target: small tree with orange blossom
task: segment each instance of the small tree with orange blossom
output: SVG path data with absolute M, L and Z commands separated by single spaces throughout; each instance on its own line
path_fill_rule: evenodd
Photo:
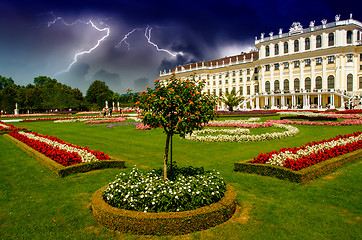
M 193 130 L 197 130 L 202 128 L 204 123 L 206 123 L 215 118 L 216 96 L 202 92 L 206 81 L 196 81 L 194 76 L 190 79 L 184 80 L 178 79 L 173 73 L 171 78 L 161 81 L 156 79 L 154 89 L 147 87 L 145 91 L 139 94 L 137 104 L 141 110 L 141 115 L 143 118 L 143 123 L 148 125 L 152 128 L 162 127 L 167 136 L 164 157 L 164 178 L 167 179 L 167 169 L 170 145 L 171 147 L 171 154 L 172 152 L 172 135 L 177 134 L 183 137 L 187 134 L 191 134 Z

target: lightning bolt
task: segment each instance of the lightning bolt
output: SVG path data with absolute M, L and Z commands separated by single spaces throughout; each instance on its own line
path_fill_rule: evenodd
M 157 50 L 158 51 L 165 52 L 171 55 L 171 56 L 176 57 L 178 55 L 183 55 L 183 53 L 182 52 L 178 52 L 174 53 L 169 51 L 165 49 L 159 48 L 157 44 L 153 43 L 151 40 L 151 33 L 152 27 L 147 26 L 146 31 L 145 29 L 145 34 L 144 34 L 149 44 L 153 45 Z
M 148 26 L 147 26 L 145 30 L 145 31 L 144 35 L 147 40 L 148 43 L 153 46 L 160 52 L 165 52 L 174 57 L 175 57 L 178 55 L 183 55 L 183 53 L 181 52 L 177 52 L 175 53 L 165 49 L 159 48 L 159 46 L 153 42 L 151 40 L 151 32 L 152 28 Z M 127 42 L 127 38 L 136 31 L 141 31 L 145 28 L 136 28 L 125 34 L 123 38 L 123 39 L 114 47 L 119 48 L 123 42 L 127 45 L 129 51 L 130 49 L 130 43 Z
M 87 21 L 77 20 L 71 23 L 67 23 L 63 18 L 59 17 L 56 17 L 52 12 L 50 13 L 54 16 L 54 20 L 50 22 L 48 22 L 48 27 L 49 27 L 53 24 L 54 24 L 58 21 L 60 21 L 65 25 L 70 27 L 76 25 L 74 24 L 80 23 L 90 25 L 95 29 L 100 32 L 105 32 L 106 34 L 101 38 L 100 38 L 94 46 L 88 50 L 86 50 L 79 52 L 75 54 L 73 60 L 69 65 L 67 69 L 63 71 L 56 74 L 56 75 L 61 73 L 68 72 L 69 72 L 72 66 L 77 62 L 79 57 L 85 54 L 88 54 L 95 50 L 100 44 L 103 41 L 110 35 L 110 28 L 108 27 L 100 28 L 98 27 L 90 20 Z M 104 22 L 99 19 L 98 20 L 101 25 L 105 25 Z
M 128 36 L 130 35 L 137 30 L 140 31 L 144 29 L 136 28 L 132 30 L 126 34 L 125 35 L 121 41 L 114 47 L 119 48 L 123 42 L 128 46 L 128 50 L 130 50 L 130 45 L 127 41 Z

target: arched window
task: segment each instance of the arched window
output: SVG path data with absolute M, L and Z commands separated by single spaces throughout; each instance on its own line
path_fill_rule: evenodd
M 299 50 L 299 42 L 300 41 L 296 40 L 294 42 L 294 52 L 298 52 Z
M 275 80 L 274 83 L 274 91 L 280 90 L 280 87 L 279 80 Z
M 315 88 L 318 89 L 322 89 L 322 79 L 319 75 L 317 78 L 316 76 Z
M 322 39 L 321 35 L 318 35 L 316 38 L 316 48 L 320 48 L 322 45 Z
M 274 49 L 275 47 L 275 52 L 274 50 L 276 56 L 277 55 L 279 54 L 279 45 L 280 44 L 276 43 Z
M 289 91 L 289 80 L 287 79 L 285 79 L 283 83 L 283 87 L 285 91 Z
M 265 50 L 266 48 L 266 56 L 267 58 L 270 54 L 270 50 L 269 46 L 266 46 Z
M 309 50 L 310 48 L 310 38 L 306 38 L 305 41 L 305 50 Z
M 307 77 L 305 80 L 305 89 L 311 91 L 311 78 Z
M 297 78 L 295 78 L 294 81 L 294 88 L 295 90 L 299 90 L 300 88 L 300 80 Z
M 284 42 L 284 53 L 288 53 L 288 42 Z
M 348 74 L 347 77 L 347 91 L 353 91 L 353 76 L 352 74 Z
M 352 42 L 352 31 L 348 30 L 350 31 L 347 31 L 347 44 L 351 44 Z
M 333 75 L 329 75 L 328 78 L 328 89 L 334 89 L 335 87 L 335 79 Z
M 267 81 L 265 83 L 265 90 L 266 92 L 270 92 L 270 83 L 271 82 Z
M 328 36 L 328 46 L 334 46 L 334 33 L 330 33 Z

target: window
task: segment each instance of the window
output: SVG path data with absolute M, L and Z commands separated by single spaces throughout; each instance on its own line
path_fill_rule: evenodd
M 223 84 L 222 83 L 221 79 L 220 81 L 219 79 L 219 85 Z
M 250 75 L 250 69 L 247 69 L 247 75 Z
M 239 78 L 239 82 L 242 82 L 243 80 L 243 78 Z
M 298 60 L 299 61 L 294 61 L 294 68 L 299 68 L 300 66 L 300 61 Z
M 274 69 L 277 70 L 279 70 L 279 65 L 280 67 L 279 63 L 275 63 L 274 65 Z
M 360 61 L 362 61 L 362 54 L 360 54 Z
M 333 75 L 329 75 L 327 80 L 328 86 L 329 91 L 330 89 L 334 89 L 335 87 L 335 83 L 334 76 Z
M 285 91 L 289 91 L 289 80 L 287 79 L 285 79 L 283 83 L 283 87 Z
M 266 92 L 270 92 L 270 83 L 271 82 L 267 81 L 265 83 L 265 90 Z M 361 84 L 361 86 L 362 86 L 362 85 Z
M 219 96 L 223 95 L 222 94 L 222 89 L 219 89 Z
M 216 84 L 216 82 L 214 80 L 213 83 L 214 87 Z
M 328 46 L 334 46 L 334 33 L 330 33 L 328 36 Z
M 250 95 L 250 86 L 247 86 L 247 95 Z
M 228 77 L 229 76 L 229 72 L 225 72 L 225 77 Z
M 214 79 L 216 79 L 216 75 L 214 73 L 213 78 Z
M 347 77 L 347 91 L 353 91 L 353 76 L 352 74 L 348 74 Z
M 254 93 L 258 93 L 259 91 L 259 85 L 254 85 Z
M 228 84 L 228 80 L 226 78 L 225 83 L 226 84 Z
M 335 57 L 333 56 L 328 56 L 328 64 L 330 64 L 334 63 L 335 59 Z
M 234 78 L 236 74 L 235 71 L 236 70 L 232 71 L 232 75 Z
M 235 94 L 236 91 L 236 87 L 233 87 L 232 90 Z
M 266 46 L 266 57 L 270 56 L 270 50 L 269 46 Z
M 270 71 L 270 65 L 268 64 L 269 65 L 265 65 L 265 71 Z
M 289 66 L 289 62 L 285 62 L 283 63 L 284 67 L 284 68 L 288 68 Z
M 320 48 L 322 45 L 322 39 L 321 35 L 318 35 L 316 38 L 316 48 Z
M 254 76 L 254 80 L 258 80 L 258 76 Z
M 239 70 L 239 75 L 242 75 L 242 70 Z
M 296 40 L 294 42 L 294 52 L 298 52 L 299 50 L 299 42 L 300 41 Z
M 280 87 L 279 80 L 275 80 L 274 83 L 274 91 L 280 90 Z
M 305 50 L 309 50 L 310 48 L 310 38 L 306 38 L 305 41 Z
M 310 66 L 311 64 L 311 60 L 309 59 L 305 59 L 305 66 Z
M 243 87 L 240 87 L 239 89 L 240 95 L 243 95 Z
M 288 53 L 288 42 L 285 42 L 284 45 L 284 53 Z
M 222 78 L 222 74 L 220 72 L 219 74 L 219 78 Z
M 347 54 L 347 62 L 353 62 L 353 54 Z
M 234 77 L 232 80 L 233 85 L 235 82 L 236 84 L 236 81 Z
M 229 93 L 228 88 L 225 88 L 225 93 Z
M 250 77 L 247 77 L 247 81 L 250 81 Z
M 317 78 L 316 76 L 315 88 L 318 89 L 322 89 L 322 79 L 319 75 Z
M 274 51 L 276 56 L 277 55 L 279 54 L 279 44 L 275 44 L 274 50 L 276 51 Z
M 298 78 L 295 78 L 294 81 L 294 88 L 295 90 L 299 90 L 300 88 L 300 82 Z
M 258 67 L 254 68 L 254 74 L 257 74 L 258 72 L 258 68 L 256 68 Z
M 359 89 L 362 89 L 362 77 L 359 77 Z
M 311 80 L 308 76 L 305 80 L 305 89 L 311 91 Z
M 317 58 L 316 59 L 316 65 L 321 65 L 322 63 L 322 59 L 323 58 L 319 57 Z
M 352 31 L 348 30 L 350 31 L 347 31 L 347 44 L 351 44 L 352 42 Z

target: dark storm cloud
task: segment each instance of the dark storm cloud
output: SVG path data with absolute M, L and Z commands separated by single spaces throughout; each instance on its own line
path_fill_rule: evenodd
M 148 87 L 149 83 L 149 79 L 145 78 L 138 78 L 140 79 L 136 79 L 134 82 L 134 88 L 137 89 L 145 89 L 147 85 Z
M 280 27 L 286 33 L 293 22 L 299 22 L 306 27 L 314 19 L 318 25 L 323 18 L 333 22 L 335 14 L 341 14 L 341 19 L 347 19 L 352 11 L 354 19 L 362 20 L 361 8 L 357 8 L 359 1 L 348 1 L 348 4 L 324 0 L 287 0 L 265 1 L 229 0 L 186 0 L 182 1 L 162 0 L 158 1 L 142 0 L 104 0 L 100 1 L 84 0 L 23 1 L 19 0 L 1 0 L 0 5 L 0 64 L 0 74 L 13 78 L 18 85 L 27 85 L 35 76 L 48 75 L 74 87 L 78 87 L 84 92 L 95 78 L 103 78 L 113 91 L 122 92 L 128 87 L 143 88 L 146 81 L 158 78 L 159 71 L 171 69 L 179 65 L 238 54 L 242 51 L 248 51 L 253 46 L 255 35 L 259 38 L 261 33 L 278 32 Z M 86 21 L 92 19 L 99 28 L 110 27 L 110 36 L 92 53 L 82 55 L 69 71 L 61 74 L 55 74 L 68 68 L 76 53 L 90 49 L 105 32 L 98 32 L 88 24 L 80 24 L 70 27 L 58 22 L 48 27 L 48 22 L 53 21 L 56 17 L 62 17 L 69 23 L 79 19 Z M 183 52 L 175 57 L 158 50 L 148 42 L 144 35 L 148 25 L 152 30 L 151 41 L 172 53 Z M 130 48 L 124 41 L 119 48 L 114 48 L 133 28 L 140 28 L 127 38 Z M 101 18 L 105 25 L 100 24 Z

